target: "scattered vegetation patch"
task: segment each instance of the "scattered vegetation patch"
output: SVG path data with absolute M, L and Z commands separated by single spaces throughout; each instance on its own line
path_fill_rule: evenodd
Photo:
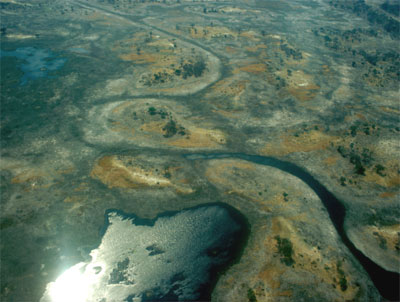
M 350 162 L 350 163 L 354 165 L 354 172 L 359 175 L 365 175 L 365 166 L 369 166 L 373 160 L 372 153 L 368 148 L 363 148 L 361 151 L 359 148 L 355 147 L 354 143 L 351 143 L 348 149 L 343 146 L 339 145 L 336 149 L 343 158 L 348 158 Z M 379 170 L 380 173 L 384 170 Z
M 248 302 L 257 302 L 256 296 L 254 292 L 251 288 L 249 288 L 247 294 Z
M 170 179 L 172 175 L 171 174 L 168 169 L 166 169 L 163 175 L 165 178 Z
M 179 70 L 183 70 L 183 71 L 179 73 L 181 74 L 183 79 L 193 76 L 197 78 L 203 75 L 204 72 L 206 68 L 206 65 L 204 61 L 205 60 L 199 59 L 194 63 L 187 63 L 183 65 L 181 65 L 181 69 L 177 69 Z M 175 74 L 177 71 L 176 69 Z
M 342 291 L 346 291 L 348 287 L 347 280 L 345 276 L 344 272 L 341 267 L 342 263 L 339 261 L 338 260 L 337 267 L 337 272 L 339 275 L 339 282 L 340 288 Z
M 285 238 L 281 238 L 279 235 L 274 237 L 277 242 L 278 251 L 281 256 L 281 262 L 288 266 L 292 266 L 295 262 L 292 257 L 293 255 L 293 249 L 292 244 L 289 239 Z
M 384 250 L 388 249 L 387 248 L 387 240 L 377 232 L 373 232 L 373 234 L 379 241 L 379 247 Z
M 380 5 L 380 7 L 385 11 L 395 16 L 400 17 L 400 3 L 398 2 L 389 2 L 389 0 L 385 0 L 387 1 Z
M 146 86 L 150 87 L 154 85 L 160 85 L 173 82 L 177 78 L 181 78 L 185 80 L 192 77 L 198 78 L 202 76 L 206 70 L 206 63 L 202 57 L 199 57 L 195 59 L 190 59 L 187 61 L 182 61 L 179 67 L 172 69 L 166 69 L 153 73 L 144 74 L 142 77 L 141 82 Z
M 173 75 L 172 75 L 166 71 L 160 71 L 158 72 L 153 74 L 149 74 L 143 75 L 142 81 L 145 86 L 150 86 L 163 84 L 169 82 L 173 80 Z
M 285 192 L 283 192 L 283 197 L 285 202 L 288 202 L 288 194 Z
M 171 118 L 168 122 L 162 129 L 164 132 L 163 136 L 166 138 L 168 138 L 172 137 L 176 134 L 182 135 L 182 136 L 186 134 L 185 129 L 184 127 L 177 125 L 175 121 L 172 119 Z
M 164 119 L 169 115 L 167 112 L 162 109 L 157 110 L 155 107 L 149 107 L 148 110 L 149 115 L 153 115 L 152 116 L 156 115 L 160 115 L 161 118 Z
M 199 78 L 203 76 L 207 69 L 207 56 L 205 55 L 196 48 L 189 48 L 184 46 L 178 45 L 176 39 L 172 38 L 162 37 L 151 32 L 147 33 L 137 33 L 131 38 L 117 41 L 113 50 L 120 53 L 120 58 L 125 61 L 130 61 L 142 66 L 146 71 L 142 72 L 138 81 L 139 85 L 150 88 L 156 86 L 156 88 L 175 87 L 177 83 L 182 84 L 182 80 L 193 78 Z
M 397 89 L 397 84 L 400 78 L 399 66 L 400 68 L 399 54 L 392 50 L 386 51 L 380 50 L 372 51 L 360 46 L 370 39 L 377 37 L 378 31 L 371 29 L 362 29 L 358 28 L 350 30 L 341 30 L 336 28 L 322 27 L 323 28 L 313 30 L 313 33 L 322 40 L 326 47 L 343 53 L 351 57 L 353 61 L 351 65 L 353 68 L 357 67 L 361 72 L 361 78 L 370 85 L 377 87 L 384 87 L 395 84 Z M 400 23 L 396 21 L 398 27 Z
M 281 44 L 280 46 L 281 50 L 285 53 L 287 58 L 291 58 L 295 60 L 299 60 L 303 59 L 303 55 L 302 55 L 301 51 L 297 50 L 292 47 L 291 47 L 287 44 Z
M 365 18 L 367 21 L 373 25 L 377 25 L 381 27 L 393 37 L 398 38 L 400 34 L 400 22 L 394 18 L 371 5 L 366 2 L 368 1 L 361 0 L 357 1 L 337 0 L 330 0 L 328 3 L 336 8 L 340 8 L 352 12 L 358 16 Z M 396 16 L 399 12 L 394 12 L 399 6 L 398 4 L 390 5 L 388 0 L 385 3 L 381 5 L 381 9 L 382 9 L 391 14 Z
M 382 172 L 385 170 L 385 167 L 379 164 L 375 166 L 375 170 L 377 174 L 383 177 L 387 175 L 386 174 Z

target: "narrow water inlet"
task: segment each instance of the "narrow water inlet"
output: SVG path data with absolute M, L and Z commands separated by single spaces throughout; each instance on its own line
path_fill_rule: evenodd
M 360 263 L 366 271 L 381 295 L 386 299 L 393 301 L 400 301 L 400 295 L 399 289 L 400 281 L 400 274 L 395 272 L 387 271 L 378 265 L 359 251 L 349 239 L 344 229 L 344 219 L 346 214 L 346 210 L 343 204 L 330 192 L 309 173 L 294 164 L 271 157 L 238 153 L 193 153 L 182 155 L 186 158 L 190 160 L 204 159 L 208 160 L 226 158 L 236 158 L 262 165 L 274 167 L 291 174 L 297 177 L 307 184 L 319 197 L 326 209 L 332 222 L 336 229 L 342 241 L 354 256 Z

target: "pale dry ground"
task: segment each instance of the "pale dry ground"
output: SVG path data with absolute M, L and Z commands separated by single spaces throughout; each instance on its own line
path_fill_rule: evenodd
M 365 217 L 378 215 L 385 208 L 389 209 L 398 206 L 400 184 L 399 165 L 398 161 L 393 158 L 393 154 L 398 153 L 398 144 L 391 139 L 385 129 L 375 129 L 368 135 L 361 133 L 354 137 L 346 135 L 346 131 L 325 131 L 319 126 L 318 130 L 313 129 L 305 131 L 289 131 L 276 138 L 277 144 L 268 143 L 260 150 L 263 155 L 278 156 L 286 155 L 293 161 L 299 161 L 300 157 L 304 167 L 316 175 L 344 202 L 357 211 L 357 207 L 364 208 Z M 400 258 L 400 237 L 394 234 L 392 240 L 396 244 L 384 244 L 381 237 L 373 235 L 371 228 L 375 228 L 384 232 L 386 226 L 397 230 L 398 234 L 400 230 L 399 225 L 391 217 L 385 222 L 374 221 L 372 225 L 359 225 L 360 216 L 346 215 L 346 222 L 349 237 L 356 246 L 372 259 L 386 269 L 392 271 L 397 271 Z M 337 150 L 340 146 L 348 146 L 352 144 L 361 150 L 367 148 L 372 154 L 373 162 L 365 166 L 364 175 L 354 173 L 355 167 L 349 160 L 349 156 L 344 159 Z M 385 167 L 383 171 L 376 169 L 380 165 Z
M 74 118 L 83 112 L 79 126 L 83 127 L 84 138 L 93 148 L 130 147 L 162 149 L 167 152 L 200 150 L 213 151 L 239 146 L 241 151 L 277 157 L 291 161 L 307 170 L 352 209 L 346 217 L 347 233 L 354 244 L 376 263 L 390 270 L 399 270 L 399 223 L 359 223 L 359 216 L 382 215 L 381 210 L 395 208 L 398 203 L 400 186 L 399 165 L 395 155 L 399 150 L 397 136 L 384 127 L 368 135 L 359 130 L 355 138 L 349 135 L 349 127 L 355 123 L 366 123 L 370 126 L 381 118 L 398 118 L 398 91 L 380 91 L 377 87 L 386 81 L 380 76 L 370 75 L 364 79 L 369 96 L 358 96 L 355 83 L 359 75 L 346 62 L 324 61 L 316 54 L 304 49 L 308 45 L 296 42 L 283 32 L 261 34 L 258 28 L 239 30 L 229 19 L 239 24 L 247 11 L 259 15 L 259 11 L 246 8 L 223 6 L 219 10 L 224 16 L 212 15 L 219 24 L 210 26 L 200 11 L 196 16 L 182 16 L 178 9 L 173 17 L 146 19 L 148 23 L 194 41 L 196 45 L 153 29 L 151 42 L 144 42 L 151 28 L 96 10 L 81 18 L 104 28 L 132 27 L 135 32 L 104 47 L 104 34 L 82 34 L 82 44 L 105 49 L 110 56 L 132 66 L 110 79 L 103 77 L 95 87 L 89 87 L 81 101 L 87 105 L 86 109 L 76 106 Z M 218 193 L 211 198 L 220 197 L 254 219 L 251 238 L 241 260 L 222 277 L 213 296 L 218 301 L 246 301 L 248 289 L 253 289 L 258 301 L 291 301 L 303 298 L 322 301 L 371 301 L 379 298 L 363 271 L 344 250 L 318 198 L 299 180 L 278 170 L 234 160 L 215 161 L 206 164 L 205 176 Z M 95 184 L 143 199 L 143 209 L 151 203 L 152 195 L 168 194 L 178 200 L 197 191 L 187 167 L 172 166 L 165 170 L 147 158 L 117 155 L 115 149 L 110 155 L 87 156 L 90 168 L 83 171 L 88 179 L 74 184 L 72 189 L 65 193 L 66 177 L 80 169 L 71 159 L 55 164 L 62 155 L 54 151 L 55 160 L 38 163 L 2 157 L 2 168 L 9 173 L 9 185 L 33 196 L 39 192 L 62 193 L 70 215 L 85 215 L 85 207 L 91 204 L 91 190 L 97 190 Z M 193 59 L 192 48 L 205 58 L 208 70 L 202 78 L 175 79 L 169 83 L 148 87 L 139 82 L 148 73 L 164 72 L 171 76 L 180 60 Z M 342 145 L 348 150 L 353 142 L 360 153 L 364 147 L 372 151 L 374 159 L 365 169 L 365 175 L 354 174 L 354 165 L 338 153 L 337 148 Z M 180 101 L 162 99 L 162 96 L 184 95 L 200 92 L 199 105 L 222 118 L 205 122 Z M 183 136 L 164 137 L 166 121 L 147 114 L 149 106 L 166 110 L 175 121 L 187 131 Z M 293 268 L 282 262 L 277 236 L 290 240 L 293 250 Z M 324 119 L 339 110 L 345 100 L 346 115 L 339 125 L 328 128 Z M 6 34 L 9 39 L 31 39 L 34 35 L 23 30 Z M 35 143 L 44 145 L 32 151 L 47 152 L 47 140 L 37 139 Z M 129 99 L 144 94 L 159 94 L 159 99 Z M 284 47 L 302 55 L 300 60 L 285 54 Z M 204 49 L 198 45 L 204 45 L 224 57 L 224 62 Z M 57 28 L 58 36 L 71 37 L 67 28 Z M 64 96 L 56 95 L 49 103 L 61 102 Z M 290 99 L 295 109 L 289 110 L 283 102 Z M 385 165 L 383 173 L 377 173 L 376 164 Z M 343 291 L 340 283 L 344 276 L 348 287 Z M 18 206 L 33 207 L 12 198 Z M 240 135 L 248 127 L 254 127 L 255 131 Z M 132 118 L 133 111 L 139 115 L 138 121 Z M 77 152 L 69 157 L 85 157 Z M 38 203 L 33 206 L 41 209 L 44 203 Z M 220 72 L 221 67 L 227 68 L 223 76 Z M 12 213 L 15 208 L 8 208 L 6 214 Z M 135 44 L 141 43 L 139 54 Z M 341 183 L 341 177 L 345 177 L 345 187 Z M 331 98 L 325 96 L 329 91 Z
M 317 196 L 300 180 L 274 168 L 261 166 L 243 161 L 242 160 L 210 160 L 205 171 L 206 178 L 225 195 L 228 202 L 230 196 L 242 199 L 239 204 L 235 204 L 238 209 L 251 218 L 252 231 L 248 243 L 239 263 L 233 266 L 219 281 L 213 295 L 213 301 L 242 301 L 246 298 L 249 287 L 253 290 L 258 301 L 291 301 L 300 297 L 328 301 L 361 300 L 374 299 L 376 292 L 370 288 L 370 284 L 359 271 L 360 267 L 342 246 L 339 238 Z M 280 250 L 278 241 L 283 239 L 289 241 L 291 252 L 289 257 Z M 253 212 L 257 212 L 259 216 L 255 218 Z M 303 293 L 299 292 L 300 283 Z
M 331 178 L 329 182 L 333 192 L 347 191 L 346 195 L 359 195 L 360 190 L 364 190 L 372 186 L 378 189 L 373 193 L 389 206 L 397 200 L 400 181 L 397 162 L 392 158 L 395 150 L 377 146 L 387 146 L 384 140 L 360 135 L 355 139 L 344 135 L 347 130 L 339 129 L 331 131 L 316 117 L 277 111 L 269 118 L 254 118 L 249 115 L 248 104 L 250 84 L 255 77 L 275 86 L 280 85 L 278 94 L 279 98 L 294 97 L 297 107 L 302 107 L 312 113 L 317 113 L 332 109 L 333 101 L 355 93 L 349 85 L 353 82 L 351 69 L 345 65 L 337 66 L 332 63 L 320 62 L 317 74 L 311 73 L 308 65 L 315 60 L 314 56 L 300 49 L 283 35 L 273 34 L 262 36 L 256 31 L 248 30 L 240 32 L 228 26 L 185 25 L 174 28 L 168 21 L 163 20 L 163 25 L 169 26 L 172 32 L 206 44 L 212 44 L 225 38 L 231 44 L 224 49 L 231 57 L 230 63 L 231 75 L 223 78 L 210 87 L 202 101 L 214 107 L 212 111 L 224 117 L 233 125 L 266 125 L 279 130 L 267 138 L 250 137 L 248 141 L 260 154 L 287 158 L 296 163 L 308 162 L 311 172 L 315 169 L 315 161 L 319 166 L 315 173 L 323 175 L 323 179 Z M 375 165 L 366 166 L 365 176 L 354 175 L 353 166 L 337 152 L 337 148 L 342 145 L 347 146 L 355 142 L 360 149 L 367 148 L 374 153 L 376 163 L 385 162 L 385 176 L 379 175 Z M 379 261 L 377 255 L 384 253 L 388 255 L 385 259 L 393 259 L 390 265 L 385 267 L 393 270 L 395 261 L 399 256 L 394 245 L 387 244 L 386 250 L 382 250 L 378 236 L 367 235 L 363 237 L 374 252 L 368 252 L 361 243 L 357 245 L 375 260 Z M 212 149 L 217 146 L 204 141 L 203 136 L 192 135 L 198 141 L 197 145 L 183 138 L 167 144 L 183 148 L 208 147 Z M 166 56 L 157 58 L 146 53 L 141 55 L 132 54 L 122 57 L 126 60 L 141 61 L 161 66 L 159 62 L 171 62 Z M 331 100 L 323 99 L 322 94 L 327 88 L 321 86 L 318 76 L 322 75 L 331 82 L 340 79 L 340 83 L 333 91 Z M 160 133 L 161 123 L 150 123 L 141 127 L 145 130 L 154 133 Z M 378 107 L 383 112 L 393 112 L 393 102 L 386 99 L 381 103 L 387 105 Z M 346 122 L 350 124 L 355 120 L 363 120 L 363 107 L 359 106 L 356 118 L 348 116 Z M 299 125 L 310 120 L 313 122 L 305 132 L 299 131 Z M 161 39 L 155 42 L 161 47 L 170 47 L 170 40 Z M 188 18 L 176 18 L 178 22 L 189 24 Z M 117 90 L 129 83 L 115 82 Z M 341 175 L 347 180 L 345 189 L 340 183 Z M 300 59 L 285 53 L 285 48 L 291 53 L 296 53 Z M 267 105 L 270 100 L 261 98 L 260 104 Z M 370 76 L 365 83 L 376 84 Z M 145 21 L 154 25 L 155 19 L 150 18 Z M 235 58 L 243 54 L 244 49 L 247 55 L 239 59 Z M 276 55 L 282 60 L 277 64 Z M 351 236 L 354 242 L 358 242 L 355 236 Z M 393 100 L 397 97 L 393 95 L 389 98 Z M 364 204 L 374 202 L 365 200 Z M 240 47 L 241 42 L 247 47 Z M 228 9 L 229 14 L 235 12 Z M 169 92 L 165 89 L 162 93 Z M 283 131 L 278 127 L 284 127 Z
M 163 169 L 161 168 L 159 163 L 155 164 L 153 163 L 158 161 L 156 158 L 144 159 L 127 156 L 104 156 L 97 161 L 93 167 L 90 175 L 91 177 L 99 180 L 110 188 L 139 189 L 142 187 L 151 187 L 155 189 L 165 187 L 171 187 L 179 194 L 189 194 L 194 192 L 190 185 L 190 180 L 185 177 L 185 173 L 180 170 L 185 170 L 185 168 L 181 166 L 168 166 Z
M 183 105 L 170 100 L 154 99 L 135 99 L 137 100 L 109 103 L 94 107 L 88 114 L 88 123 L 85 130 L 86 140 L 90 142 L 94 142 L 102 144 L 123 143 L 141 146 L 168 148 L 207 149 L 215 149 L 222 148 L 226 142 L 226 136 L 223 131 L 216 129 L 211 125 L 207 128 L 200 127 L 197 118 L 192 116 L 188 118 L 188 109 Z M 165 129 L 166 125 L 172 120 L 175 122 L 177 128 L 183 127 L 184 134 L 177 133 L 172 136 L 168 136 Z M 158 114 L 150 115 L 149 110 L 151 107 L 164 112 L 168 115 L 164 119 Z

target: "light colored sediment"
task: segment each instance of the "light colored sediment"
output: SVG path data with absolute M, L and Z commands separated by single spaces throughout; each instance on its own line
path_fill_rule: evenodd
M 222 148 L 226 143 L 227 138 L 225 133 L 221 130 L 201 127 L 195 117 L 187 118 L 188 110 L 183 106 L 171 100 L 153 99 L 137 99 L 133 101 L 116 102 L 98 106 L 91 110 L 88 117 L 89 121 L 86 128 L 86 138 L 89 142 L 104 144 L 121 143 L 132 144 L 142 146 L 178 148 Z M 172 121 L 176 129 L 176 133 L 170 133 L 166 130 Z M 151 109 L 158 113 L 151 114 L 149 111 Z
M 300 297 L 327 301 L 364 300 L 378 294 L 368 288 L 368 280 L 359 272 L 359 268 L 345 249 L 341 249 L 342 244 L 319 198 L 300 180 L 277 169 L 258 165 L 239 160 L 212 160 L 207 163 L 206 178 L 229 198 L 239 198 L 243 202 L 236 205 L 241 211 L 251 217 L 252 230 L 248 243 L 239 263 L 235 265 L 221 277 L 213 294 L 213 301 L 247 301 L 249 289 L 253 292 L 258 301 L 292 301 Z M 281 244 L 282 240 L 290 243 L 292 251 L 290 257 L 284 256 Z M 262 215 L 254 219 L 254 211 Z M 324 220 L 324 228 L 319 227 Z
M 389 271 L 398 272 L 400 261 L 400 224 L 395 224 L 393 225 L 384 226 L 374 225 L 365 225 L 363 226 L 357 225 L 347 228 L 347 233 L 350 239 L 358 249 L 380 266 Z
M 128 39 L 121 40 L 116 42 L 113 51 L 123 60 L 132 63 L 132 72 L 118 79 L 108 80 L 105 87 L 99 89 L 98 93 L 109 95 L 119 95 L 126 93 L 137 96 L 145 94 L 176 95 L 184 95 L 197 92 L 216 81 L 220 75 L 220 62 L 218 58 L 210 53 L 194 45 L 189 44 L 178 39 L 166 36 L 158 32 L 148 31 L 140 31 Z M 183 67 L 186 64 L 194 64 L 200 60 L 204 62 L 205 68 L 201 76 L 193 76 L 183 77 L 184 72 Z M 162 74 L 162 80 L 155 80 L 156 76 Z M 182 73 L 175 73 L 178 69 Z
M 113 155 L 111 156 L 105 156 L 99 159 L 95 162 L 90 175 L 91 177 L 99 180 L 110 188 L 137 189 L 147 187 L 159 188 L 166 187 L 170 187 L 175 189 L 177 193 L 189 194 L 193 192 L 188 181 L 180 174 L 181 167 L 174 167 L 168 166 L 166 167 L 161 164 L 157 164 L 157 160 L 138 158 L 127 156 L 119 156 Z

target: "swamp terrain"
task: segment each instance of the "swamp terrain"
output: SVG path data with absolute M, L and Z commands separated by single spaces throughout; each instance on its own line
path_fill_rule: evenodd
M 399 2 L 394 0 L 162 0 L 0 0 L 1 26 L 1 113 L 0 202 L 1 301 L 88 301 L 92 302 L 153 301 L 244 301 L 248 302 L 393 301 L 399 300 L 400 240 L 399 47 Z

